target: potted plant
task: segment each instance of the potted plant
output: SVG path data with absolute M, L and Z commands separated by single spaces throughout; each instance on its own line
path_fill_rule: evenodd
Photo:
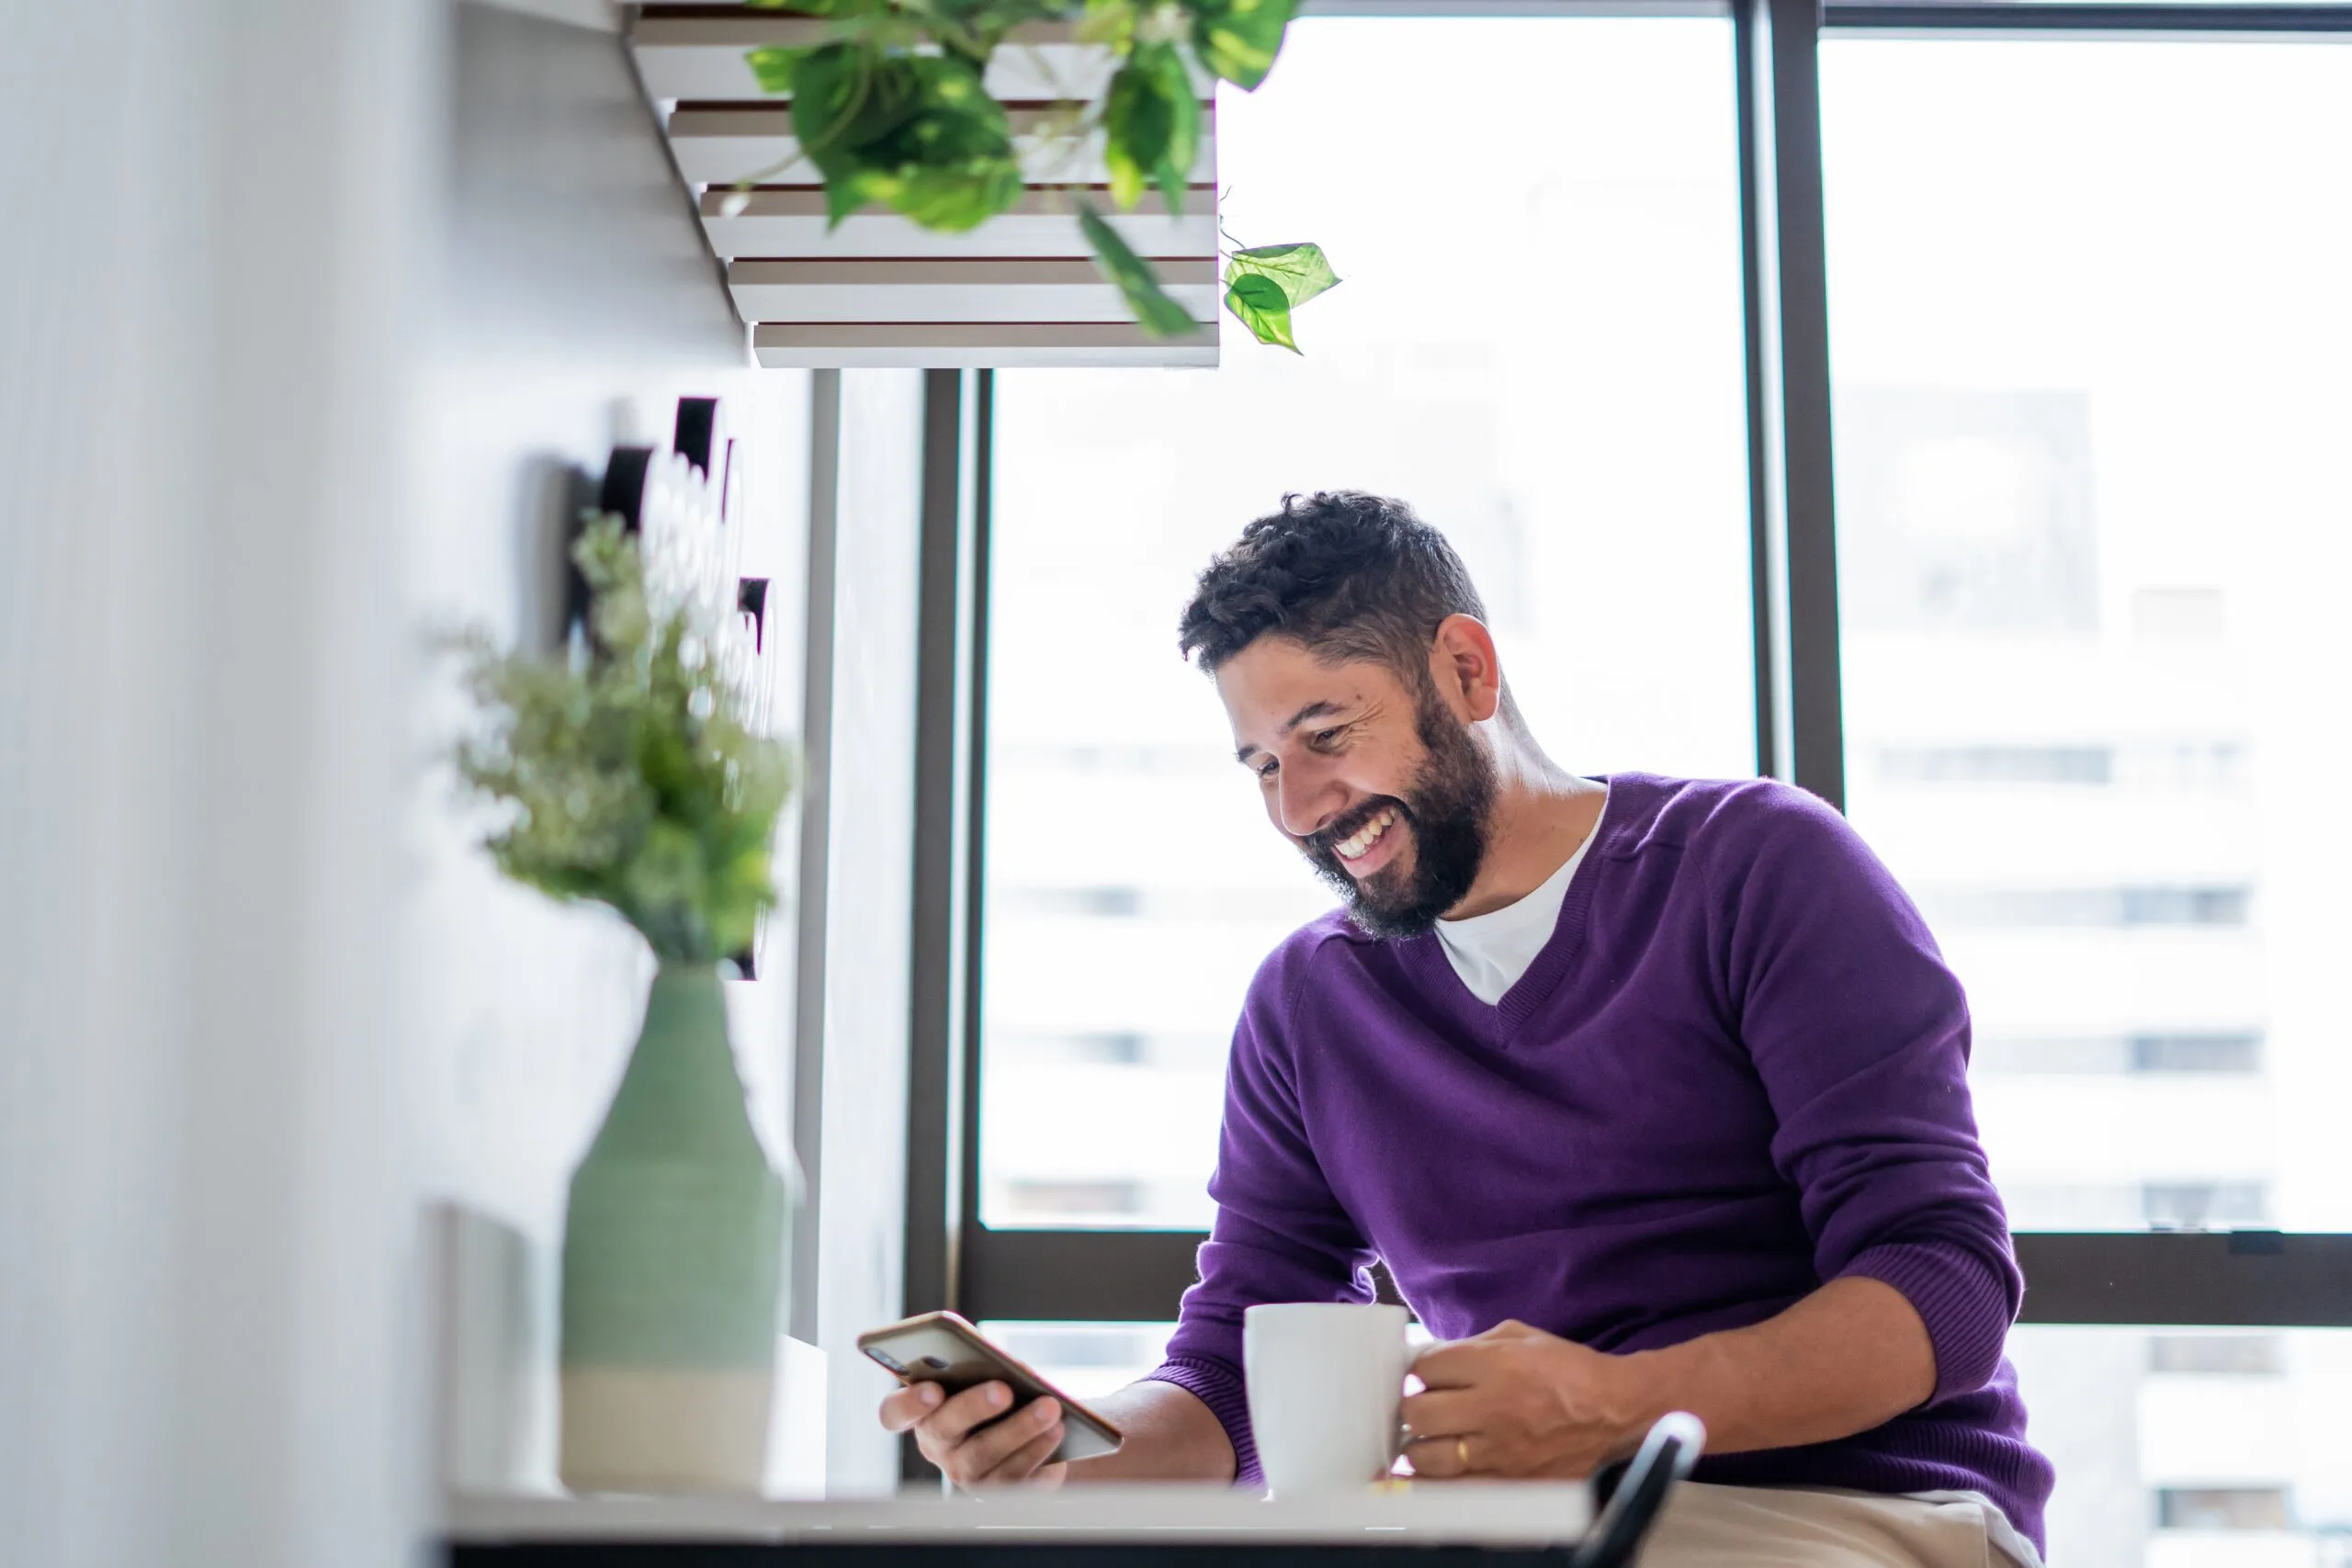
M 571 1181 L 561 1269 L 561 1479 L 575 1490 L 756 1492 L 763 1469 L 794 1174 L 775 1168 L 752 1125 L 725 1023 L 719 964 L 750 947 L 759 916 L 775 902 L 768 850 L 790 778 L 785 749 L 746 727 L 739 626 L 720 593 L 648 565 L 618 517 L 591 519 L 572 552 L 589 592 L 585 632 L 561 660 L 503 651 L 478 630 L 458 640 L 479 722 L 453 748 L 458 775 L 497 812 L 484 842 L 503 874 L 560 899 L 607 904 L 642 935 L 659 959 L 639 1036 L 605 1121 Z

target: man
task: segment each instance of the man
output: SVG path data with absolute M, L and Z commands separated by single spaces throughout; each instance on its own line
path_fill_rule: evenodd
M 1580 1477 L 1630 1452 L 1658 1415 L 1688 1409 L 1706 1424 L 1709 1455 L 1657 1529 L 1651 1563 L 1984 1564 L 1994 1551 L 2034 1568 L 2052 1470 L 2024 1439 L 2025 1415 L 2002 1347 L 2022 1288 L 1970 1109 L 1965 999 L 1911 903 L 1834 810 L 1777 783 L 1574 777 L 1543 753 L 1510 695 L 1473 584 L 1445 539 L 1398 502 L 1345 492 L 1289 499 L 1207 568 L 1182 620 L 1181 647 L 1212 676 L 1270 818 L 1345 899 L 1276 948 L 1251 984 L 1229 1058 L 1213 1230 L 1163 1367 L 1100 1405 L 1129 1434 L 1120 1453 L 1068 1466 L 1046 1463 L 1061 1433 L 1051 1400 L 1005 1416 L 1003 1388 L 895 1393 L 883 1415 L 961 1484 L 1139 1478 L 1257 1479 L 1240 1369 L 1242 1312 L 1256 1302 L 1369 1300 L 1375 1258 L 1435 1336 L 1403 1409 L 1417 1475 Z

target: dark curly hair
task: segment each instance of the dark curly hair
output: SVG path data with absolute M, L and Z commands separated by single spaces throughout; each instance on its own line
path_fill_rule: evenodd
M 1485 606 L 1459 557 L 1441 532 L 1419 518 L 1405 502 L 1359 491 L 1341 491 L 1284 496 L 1280 511 L 1249 523 L 1235 544 L 1216 557 L 1203 572 L 1180 620 L 1180 650 L 1211 673 L 1261 636 L 1274 634 L 1295 639 L 1320 657 L 1385 662 L 1417 687 L 1428 683 L 1428 656 L 1438 626 L 1449 615 L 1463 613 L 1485 621 Z

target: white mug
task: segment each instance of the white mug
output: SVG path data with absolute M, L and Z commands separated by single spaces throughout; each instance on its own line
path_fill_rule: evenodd
M 1401 1397 L 1410 1358 L 1406 1333 L 1409 1314 L 1404 1306 L 1388 1304 L 1283 1303 L 1251 1306 L 1245 1312 L 1244 1357 L 1248 1403 L 1255 1445 L 1267 1482 L 1277 1495 L 1349 1488 L 1378 1481 L 1392 1468 L 1398 1451 Z

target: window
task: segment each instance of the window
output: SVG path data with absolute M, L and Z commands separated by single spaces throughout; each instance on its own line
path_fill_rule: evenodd
M 1209 684 L 1176 657 L 1173 626 L 1195 572 L 1288 490 L 1348 487 L 1403 495 L 1453 536 L 1487 595 L 1510 680 L 1537 732 L 1566 766 L 1744 775 L 1756 768 L 1736 160 L 1728 24 L 1722 19 L 1308 19 L 1295 25 L 1273 85 L 1218 103 L 1226 225 L 1245 243 L 1315 236 L 1346 281 L 1299 315 L 1303 358 L 1233 339 L 1215 377 L 1168 371 L 1000 373 L 995 378 L 980 1148 L 981 1218 L 991 1226 L 1206 1226 L 1225 1050 L 1250 974 L 1281 938 L 1331 900 L 1264 821 Z M 1419 82 L 1409 118 L 1364 81 Z
M 1996 1175 L 2020 1231 L 2184 1231 L 2352 1226 L 2352 1190 L 2335 1123 L 2352 1087 L 2352 1053 L 2337 979 L 2352 938 L 2352 841 L 2334 784 L 2352 760 L 2352 625 L 2343 613 L 2352 473 L 2341 461 L 2352 399 L 2352 212 L 2336 195 L 2352 171 L 2352 50 L 2306 44 L 1843 38 L 1823 44 L 1821 65 L 1849 814 L 1914 893 L 1972 996 L 1976 1107 Z M 2302 1562 L 2352 1529 L 2352 1455 L 2332 1431 L 2352 1393 L 2352 1337 L 2339 1332 L 2208 1333 L 2027 1325 L 2010 1339 L 2036 1438 L 2058 1465 L 2050 1561 L 2119 1564 Z
M 1540 732 L 1569 766 L 1744 774 L 1762 753 L 1844 807 L 1917 897 L 1973 997 L 1977 1108 L 2030 1288 L 2013 1347 L 2039 1441 L 2059 1464 L 2052 1562 L 2152 1568 L 2352 1562 L 2352 1317 L 2342 1270 L 2352 1231 L 2352 1180 L 2334 1156 L 2352 1063 L 2336 976 L 2352 944 L 2352 824 L 2332 786 L 2350 775 L 2352 431 L 2352 48 L 2166 36 L 2212 19 L 2156 6 L 2084 10 L 2004 9 L 2004 39 L 1975 31 L 1996 6 L 1831 6 L 1817 51 L 1804 0 L 1746 0 L 1770 28 L 1687 17 L 1303 20 L 1272 93 L 1220 104 L 1227 222 L 1243 242 L 1318 236 L 1350 282 L 1301 316 L 1305 359 L 1237 346 L 1222 372 L 997 376 L 975 1145 L 961 1261 L 971 1311 L 1008 1320 L 1004 1332 L 1080 1393 L 1114 1386 L 1156 1359 L 1203 1225 L 1226 1038 L 1253 965 L 1325 898 L 1270 833 L 1233 767 L 1214 694 L 1173 655 L 1172 619 L 1202 560 L 1285 489 L 1345 483 L 1404 493 L 1448 528 L 1489 591 L 1510 674 Z M 1416 154 L 1363 86 L 1411 60 L 1424 93 L 1416 125 L 1493 127 L 1525 101 L 1544 106 L 1506 158 Z M 1807 223 L 1826 243 L 1830 332 L 1803 296 Z M 2250 26 L 2352 32 L 2352 16 L 2245 8 Z M 1740 151 L 1772 150 L 1747 194 L 1753 273 L 1740 276 Z M 1630 683 L 1606 654 L 1637 640 L 1674 654 Z M 1487 237 L 1470 309 L 1461 309 L 1460 235 Z M 1743 399 L 1741 284 L 1753 292 L 1758 355 Z M 1800 167 L 1820 130 L 1826 222 Z M 1734 46 L 1776 91 L 1741 94 Z M 1819 481 L 1835 423 L 1835 516 Z
M 2069 1036 L 2005 1034 L 1978 1029 L 1971 1066 L 1978 1075 L 2043 1074 L 2256 1074 L 2262 1070 L 2262 1035 L 2256 1031 L 2181 1032 Z
M 2165 1529 L 2284 1531 L 2290 1526 L 2288 1489 L 2281 1487 L 2165 1487 L 2156 1491 L 2158 1528 Z
M 2337 1414 L 2352 1387 L 2352 1331 L 2304 1330 L 2255 1336 L 2234 1331 L 2176 1331 L 2156 1335 L 2128 1328 L 2030 1325 L 2012 1332 L 2010 1348 L 2030 1408 L 2031 1436 L 2056 1465 L 2059 1480 L 2048 1514 L 2050 1562 L 2125 1568 L 2233 1568 L 2258 1562 L 2312 1564 L 2314 1540 L 2344 1540 L 2352 1528 L 2352 1451 Z M 2251 1530 L 2269 1533 L 2268 1543 L 2247 1541 Z M 2235 1538 L 2206 1542 L 2199 1539 L 2218 1531 Z
M 2335 783 L 2352 761 L 2352 628 L 2340 605 L 2352 569 L 2352 472 L 2340 460 L 2352 410 L 2352 218 L 2335 194 L 2352 174 L 2352 50 L 2302 43 L 1843 39 L 1821 48 L 1846 725 L 1851 818 L 1912 890 L 1969 989 L 1980 1035 L 1977 1100 L 1988 1149 L 2019 1228 L 2347 1227 L 2352 1196 L 2334 1123 L 2352 1088 L 2352 1048 L 2335 978 L 2352 944 L 2352 842 Z
M 2158 1335 L 2151 1337 L 2149 1369 L 2152 1372 L 2213 1373 L 2259 1375 L 2281 1374 L 2284 1371 L 2284 1337 L 2278 1335 L 2211 1334 L 2208 1335 Z
M 986 1335 L 1074 1399 L 1086 1400 L 1110 1393 L 1140 1379 L 1159 1365 L 1176 1325 L 1173 1322 L 1152 1323 L 1024 1322 L 998 1320 L 978 1325 Z

